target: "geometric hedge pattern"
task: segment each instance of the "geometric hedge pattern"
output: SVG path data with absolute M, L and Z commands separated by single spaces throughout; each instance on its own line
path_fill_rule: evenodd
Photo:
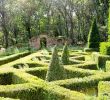
M 12 61 L 3 65 L 1 65 L 0 72 L 0 100 L 98 100 L 96 99 L 103 100 L 109 100 L 110 85 L 108 86 L 110 79 L 110 75 L 109 71 L 107 72 L 102 71 L 98 70 L 96 62 L 92 60 L 92 57 L 90 53 L 86 53 L 81 51 L 78 51 L 70 50 L 70 56 L 69 61 L 70 61 L 68 65 L 64 65 L 64 68 L 67 76 L 65 79 L 53 81 L 49 82 L 45 81 L 45 79 L 51 57 L 52 52 L 50 51 L 46 52 L 42 51 L 39 51 L 36 53 L 31 54 L 25 57 L 19 58 L 18 60 Z M 103 90 L 104 86 L 105 87 L 107 86 L 109 87 L 105 88 L 107 90 Z M 59 57 L 61 54 L 61 49 L 59 52 Z

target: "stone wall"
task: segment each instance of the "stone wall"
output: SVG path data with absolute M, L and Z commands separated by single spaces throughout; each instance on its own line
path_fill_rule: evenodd
M 45 35 L 41 35 L 37 37 L 33 37 L 30 42 L 31 46 L 39 49 L 40 47 L 40 43 L 42 38 L 45 38 L 46 40 L 47 45 L 46 43 L 47 47 L 53 46 L 57 44 L 60 45 L 64 44 L 67 40 L 63 39 L 62 39 L 60 42 L 58 38 L 52 37 Z M 71 42 L 70 39 L 69 42 Z

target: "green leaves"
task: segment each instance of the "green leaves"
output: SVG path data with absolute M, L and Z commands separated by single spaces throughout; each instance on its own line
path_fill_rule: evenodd
M 104 55 L 110 55 L 110 42 L 102 42 L 100 45 L 100 53 Z
M 90 31 L 88 37 L 88 48 L 99 48 L 100 39 L 100 35 L 98 29 L 96 19 L 94 18 Z
M 65 65 L 69 64 L 69 53 L 67 43 L 66 43 L 63 49 L 62 55 L 61 58 L 62 63 Z

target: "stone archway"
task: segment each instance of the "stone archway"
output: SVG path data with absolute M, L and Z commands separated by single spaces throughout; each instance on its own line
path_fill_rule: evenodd
M 47 41 L 46 37 L 41 37 L 40 40 L 40 48 L 46 48 L 47 46 Z
M 66 40 L 64 36 L 60 36 L 58 37 L 57 38 L 57 44 L 60 45 L 64 45 Z

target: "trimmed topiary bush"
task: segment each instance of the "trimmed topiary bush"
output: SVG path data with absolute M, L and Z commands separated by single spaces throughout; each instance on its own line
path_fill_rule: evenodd
M 46 75 L 46 81 L 51 81 L 63 79 L 65 78 L 65 74 L 64 69 L 62 65 L 60 65 L 58 54 L 57 50 L 57 46 L 55 46 L 53 52 L 50 64 Z
M 100 54 L 106 55 L 110 55 L 110 42 L 104 42 L 100 43 Z
M 19 71 L 16 73 L 13 74 L 20 78 L 24 78 L 23 79 L 28 82 L 26 82 L 22 84 L 4 85 L 0 85 L 0 96 L 3 97 L 15 98 L 16 100 L 16 98 L 22 100 L 86 100 L 83 98 L 86 98 L 86 95 L 83 94 L 79 92 L 68 90 L 70 89 L 66 89 L 62 87 L 55 85 L 40 79 L 39 78 L 34 76 L 21 71 L 21 72 Z M 78 98 L 82 98 L 83 99 L 80 99 Z
M 97 73 L 96 75 L 92 75 L 87 77 L 81 78 L 74 78 L 62 80 L 59 80 L 54 82 L 50 82 L 51 84 L 55 83 L 53 84 L 58 85 L 68 89 L 76 91 L 81 91 L 79 90 L 85 89 L 97 87 L 99 82 L 102 81 L 110 81 L 110 74 L 108 73 L 103 73 L 105 72 L 101 73 Z
M 106 61 L 106 71 L 109 72 L 110 70 L 110 61 Z
M 71 66 L 66 66 L 64 67 L 67 74 L 67 78 L 70 79 L 71 78 L 75 78 L 80 77 L 81 78 L 85 77 L 96 74 L 96 71 L 93 70 L 93 71 L 87 69 L 85 70 L 86 69 L 76 68 L 74 66 L 74 68 Z
M 88 48 L 95 48 L 93 49 L 99 48 L 100 38 L 100 37 L 97 25 L 96 19 L 94 18 L 90 31 L 88 37 Z
M 71 59 L 73 59 L 83 61 L 85 61 L 85 56 L 83 55 L 79 55 L 81 56 L 71 57 Z
M 107 59 L 108 60 L 110 60 L 110 56 L 108 55 L 102 55 L 98 53 L 93 53 L 92 56 L 93 62 L 94 60 L 97 65 L 97 68 L 100 69 L 106 70 L 105 69 Z
M 97 66 L 100 70 L 100 68 L 105 70 L 106 62 L 108 60 L 110 60 L 110 56 L 107 56 L 99 55 L 97 59 Z
M 97 70 L 97 66 L 96 63 L 92 62 L 90 62 L 82 64 L 72 65 L 78 68 L 87 69 L 93 70 Z
M 110 82 L 108 81 L 101 81 L 103 82 L 99 82 L 98 87 L 98 95 L 99 99 L 97 100 L 110 100 Z
M 30 74 L 38 77 L 45 80 L 45 78 L 47 71 L 48 68 L 46 67 L 37 67 L 39 68 L 35 67 L 37 68 L 31 68 L 25 69 L 26 72 Z
M 63 49 L 63 52 L 61 58 L 62 63 L 65 65 L 69 64 L 69 53 L 67 43 L 66 43 Z
M 27 51 L 25 52 L 24 52 L 12 55 L 6 57 L 0 58 L 0 65 L 2 65 L 10 62 L 18 59 L 22 57 L 24 57 L 30 54 L 31 53 Z
M 99 51 L 99 48 L 84 48 L 84 52 L 88 52 Z

